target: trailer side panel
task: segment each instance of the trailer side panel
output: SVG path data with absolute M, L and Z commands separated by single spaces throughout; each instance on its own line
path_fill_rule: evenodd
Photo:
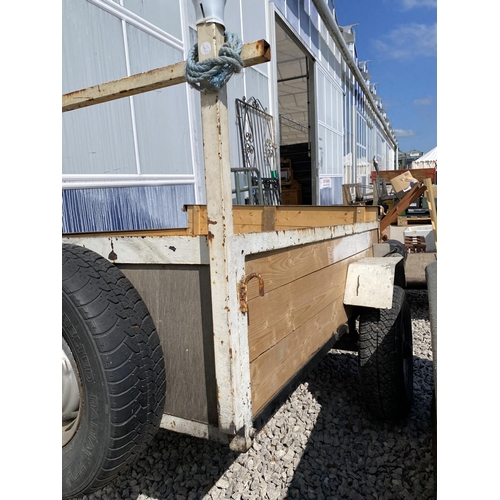
M 372 244 L 377 241 L 377 231 L 373 230 L 328 241 L 259 254 L 247 258 L 246 273 L 259 272 L 264 280 L 265 295 L 260 297 L 256 280 L 250 281 L 248 289 L 249 324 L 248 329 L 252 395 L 252 410 L 254 417 L 266 404 L 292 377 L 335 333 L 339 327 L 348 320 L 343 301 L 345 282 L 349 263 L 372 255 Z
M 178 417 L 205 423 L 217 426 L 217 400 L 215 380 L 215 373 L 209 268 L 205 265 L 122 265 L 118 266 L 136 288 L 149 310 L 157 329 L 164 353 L 166 368 L 166 394 L 165 413 Z

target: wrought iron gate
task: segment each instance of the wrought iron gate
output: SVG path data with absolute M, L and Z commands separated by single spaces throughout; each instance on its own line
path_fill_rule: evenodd
M 235 175 L 235 189 L 237 204 L 250 204 L 277 205 L 281 203 L 280 189 L 277 166 L 277 146 L 274 136 L 274 121 L 272 115 L 268 114 L 258 99 L 252 98 L 236 99 L 236 107 L 239 129 L 239 134 L 244 167 L 232 170 Z M 242 199 L 241 194 L 248 190 L 248 198 Z M 243 177 L 245 185 L 241 186 L 241 177 Z

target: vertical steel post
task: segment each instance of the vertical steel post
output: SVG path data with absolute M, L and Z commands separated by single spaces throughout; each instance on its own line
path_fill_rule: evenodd
M 212 309 L 219 426 L 222 432 L 235 435 L 239 431 L 238 439 L 233 440 L 233 447 L 237 449 L 247 449 L 251 444 L 252 422 L 248 341 L 245 335 L 246 317 L 239 311 L 237 294 L 238 276 L 244 275 L 244 259 L 237 257 L 232 250 L 233 244 L 233 222 L 227 102 L 227 92 L 225 87 L 217 93 L 201 92 L 202 125 L 207 207 Z M 218 23 L 201 21 L 198 25 L 198 58 L 200 62 L 211 57 L 218 57 L 218 52 L 224 41 L 224 26 Z

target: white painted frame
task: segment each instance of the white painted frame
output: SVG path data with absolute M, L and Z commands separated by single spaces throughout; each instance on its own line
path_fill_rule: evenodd
M 192 185 L 196 184 L 195 174 L 120 174 L 116 175 L 100 174 L 66 174 L 63 177 L 62 189 L 72 189 L 105 188 L 143 186 L 180 185 Z
M 250 364 L 247 314 L 239 311 L 239 285 L 246 276 L 246 256 L 274 250 L 290 248 L 350 236 L 356 237 L 346 241 L 345 248 L 339 247 L 330 257 L 331 265 L 359 252 L 359 245 L 366 246 L 367 233 L 380 227 L 378 221 L 331 226 L 240 234 L 227 235 L 226 247 L 229 251 L 226 255 L 230 264 L 227 286 L 221 286 L 220 279 L 212 288 L 212 301 L 227 301 L 223 294 L 227 292 L 228 310 L 224 307 L 221 313 L 229 317 L 220 321 L 218 330 L 214 324 L 215 363 L 218 374 L 218 413 L 221 424 L 218 429 L 210 425 L 166 414 L 163 415 L 161 426 L 167 429 L 203 438 L 229 443 L 232 449 L 244 451 L 250 446 L 254 435 L 250 375 Z M 69 236 L 63 238 L 63 242 L 79 245 L 94 251 L 115 264 L 199 264 L 210 265 L 211 261 L 208 236 L 97 236 L 93 237 Z M 226 374 L 221 384 L 220 373 Z

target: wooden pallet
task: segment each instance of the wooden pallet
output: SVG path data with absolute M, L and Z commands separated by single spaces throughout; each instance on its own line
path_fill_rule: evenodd
M 432 222 L 431 217 L 416 217 L 398 216 L 397 222 L 397 226 L 401 226 L 430 224 Z
M 410 253 L 426 253 L 426 244 L 425 237 L 421 236 L 405 236 L 405 246 L 409 254 Z

